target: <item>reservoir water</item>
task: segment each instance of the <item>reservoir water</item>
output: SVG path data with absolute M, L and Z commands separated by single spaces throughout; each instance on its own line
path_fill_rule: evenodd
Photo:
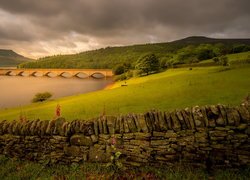
M 51 78 L 47 77 L 31 77 L 9 76 L 0 76 L 0 109 L 22 106 L 23 105 L 30 104 L 32 99 L 35 95 L 37 93 L 45 92 L 49 92 L 53 94 L 52 99 L 54 99 L 62 97 L 90 92 L 103 89 L 108 85 L 112 83 L 112 79 L 97 79 L 91 78 L 81 79 L 76 77 L 72 78 L 55 77 Z

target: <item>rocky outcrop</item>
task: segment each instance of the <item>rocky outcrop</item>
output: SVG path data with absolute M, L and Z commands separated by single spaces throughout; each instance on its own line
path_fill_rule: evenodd
M 116 117 L 112 116 L 104 116 L 90 121 L 76 120 L 69 122 L 62 118 L 50 121 L 44 121 L 36 120 L 23 123 L 16 121 L 0 121 L 0 153 L 10 157 L 25 159 L 41 162 L 62 163 L 66 164 L 84 161 L 85 162 L 109 162 L 112 151 L 118 151 L 122 153 L 121 157 L 124 164 L 138 166 L 146 164 L 155 165 L 166 164 L 170 165 L 173 163 L 180 162 L 200 166 L 239 166 L 250 165 L 250 121 L 249 102 L 244 102 L 240 107 L 230 107 L 222 105 L 188 108 L 171 112 L 167 112 L 151 111 L 144 114 L 134 114 L 124 115 Z

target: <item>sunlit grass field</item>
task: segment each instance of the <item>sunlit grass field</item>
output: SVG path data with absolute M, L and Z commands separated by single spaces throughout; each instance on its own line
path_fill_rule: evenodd
M 238 105 L 241 101 L 250 91 L 250 65 L 243 65 L 245 66 L 227 68 L 219 66 L 215 67 L 206 67 L 194 68 L 190 70 L 186 68 L 170 69 L 164 72 L 143 77 L 133 78 L 129 80 L 115 83 L 111 88 L 86 94 L 67 97 L 42 103 L 36 103 L 26 106 L 9 109 L 4 109 L 0 111 L 0 120 L 10 120 L 19 119 L 21 113 L 29 120 L 37 119 L 51 119 L 54 117 L 57 104 L 61 105 L 61 115 L 70 121 L 76 119 L 88 119 L 96 117 L 104 113 L 110 115 L 115 115 L 129 113 L 141 113 L 151 109 L 168 110 L 172 110 L 178 108 L 183 108 L 198 105 L 207 105 L 220 103 L 234 105 Z
M 233 54 L 229 54 L 225 56 L 228 57 L 229 64 L 230 63 L 231 63 L 243 61 L 247 59 L 250 59 L 250 51 L 246 52 L 239 53 Z M 212 59 L 207 59 L 209 60 L 205 60 L 198 63 L 200 64 L 204 64 L 214 62 Z

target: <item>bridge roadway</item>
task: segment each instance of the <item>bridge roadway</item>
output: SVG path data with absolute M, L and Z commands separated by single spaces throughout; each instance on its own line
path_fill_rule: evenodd
M 74 77 L 85 78 L 89 77 L 100 78 L 112 77 L 113 75 L 113 73 L 111 69 L 10 69 L 0 68 L 0 75 L 15 76 L 30 76 L 39 77 L 43 76 L 54 77 L 58 76 L 67 77 Z

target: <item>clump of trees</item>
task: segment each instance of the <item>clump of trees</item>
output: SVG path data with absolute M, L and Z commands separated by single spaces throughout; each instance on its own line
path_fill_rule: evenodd
M 52 94 L 48 92 L 43 92 L 45 93 L 37 93 L 32 100 L 33 103 L 38 102 L 42 102 L 47 100 L 52 97 Z
M 224 56 L 221 56 L 219 59 L 220 64 L 223 66 L 228 66 L 229 64 L 228 57 Z

